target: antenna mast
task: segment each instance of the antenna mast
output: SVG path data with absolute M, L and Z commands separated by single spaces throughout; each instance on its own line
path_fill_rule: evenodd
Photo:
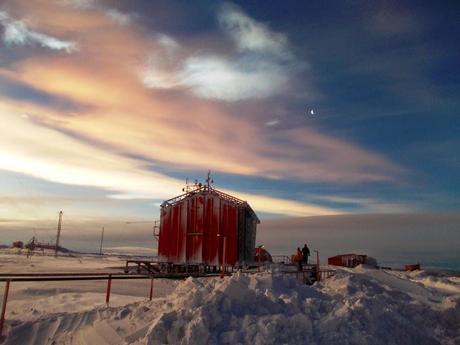
M 207 188 L 209 189 L 211 188 L 211 184 L 215 183 L 214 182 L 211 176 L 211 170 L 208 170 L 207 178 L 206 180 Z
M 100 244 L 100 255 L 102 255 L 102 250 L 104 235 L 104 227 L 102 227 L 101 237 Z
M 58 255 L 58 250 L 60 237 L 62 221 L 63 212 L 62 209 L 59 213 L 59 217 L 58 224 L 57 233 L 55 249 L 55 257 L 59 256 Z

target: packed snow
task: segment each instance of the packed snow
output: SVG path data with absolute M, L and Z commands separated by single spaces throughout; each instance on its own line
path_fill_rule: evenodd
M 373 269 L 360 266 L 354 269 L 337 269 L 334 276 L 308 287 L 297 280 L 295 274 L 286 275 L 275 269 L 252 275 L 239 273 L 223 278 L 189 278 L 181 282 L 155 281 L 155 299 L 147 301 L 147 282 L 132 281 L 114 282 L 114 290 L 119 283 L 126 287 L 114 295 L 109 306 L 104 305 L 104 286 L 89 281 L 82 288 L 66 281 L 56 289 L 56 283 L 39 283 L 26 287 L 24 283 L 12 283 L 12 296 L 7 309 L 7 337 L 4 344 L 232 344 L 460 344 L 460 278 L 455 275 L 430 273 L 422 271 L 408 273 Z M 116 264 L 115 258 L 97 263 L 96 258 L 79 258 L 94 269 Z M 63 259 L 43 258 L 42 265 L 55 259 L 59 268 Z M 11 260 L 0 255 L 0 263 Z

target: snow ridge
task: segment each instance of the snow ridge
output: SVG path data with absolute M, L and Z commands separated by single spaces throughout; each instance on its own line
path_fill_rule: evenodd
M 339 270 L 334 277 L 313 286 L 300 285 L 295 278 L 274 274 L 243 275 L 239 274 L 224 278 L 198 279 L 189 278 L 179 285 L 169 296 L 148 302 L 138 302 L 115 308 L 103 307 L 84 312 L 44 315 L 34 321 L 13 323 L 6 344 L 26 344 L 25 339 L 30 339 L 30 344 L 47 344 L 52 340 L 59 344 L 238 344 L 458 344 L 460 340 L 460 294 L 451 292 L 460 286 L 458 282 L 450 279 L 449 293 L 426 285 L 409 274 L 401 274 L 360 268 L 356 270 Z

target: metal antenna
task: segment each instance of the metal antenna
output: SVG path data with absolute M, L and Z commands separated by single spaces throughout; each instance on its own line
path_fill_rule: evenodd
M 104 238 L 104 227 L 102 227 L 101 237 L 100 244 L 100 255 L 102 255 L 103 240 Z
M 61 231 L 62 219 L 63 212 L 62 209 L 59 213 L 59 218 L 58 222 L 57 235 L 55 249 L 55 257 L 59 256 L 58 255 L 58 251 L 60 236 Z
M 206 181 L 208 189 L 210 189 L 210 185 L 214 183 L 214 182 L 211 176 L 211 170 L 208 170 L 207 178 Z

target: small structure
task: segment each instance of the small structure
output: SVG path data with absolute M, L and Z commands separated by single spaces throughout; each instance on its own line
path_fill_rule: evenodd
M 421 269 L 421 267 L 419 263 L 415 264 L 406 264 L 405 267 L 405 271 L 408 272 L 419 270 Z
M 367 255 L 363 255 L 351 253 L 352 254 L 344 254 L 338 255 L 331 257 L 328 258 L 328 264 L 330 265 L 346 267 L 353 268 L 361 264 L 365 264 L 368 260 L 368 256 Z
M 242 266 L 254 262 L 255 250 L 256 227 L 260 222 L 257 216 L 247 202 L 222 192 L 210 186 L 208 177 L 208 184 L 204 186 L 197 183 L 193 189 L 187 188 L 186 193 L 164 202 L 161 206 L 158 254 L 162 262 L 178 266 Z
M 14 241 L 12 244 L 12 248 L 16 248 L 23 249 L 24 247 L 24 243 L 21 241 Z

